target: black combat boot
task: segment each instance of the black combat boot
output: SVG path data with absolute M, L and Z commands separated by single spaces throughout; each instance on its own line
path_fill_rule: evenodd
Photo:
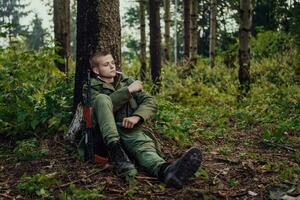
M 111 142 L 108 146 L 108 153 L 110 158 L 113 163 L 117 176 L 124 177 L 128 176 L 133 177 L 137 174 L 137 171 L 125 152 L 122 147 L 119 140 Z
M 166 163 L 165 163 L 161 165 L 158 173 L 158 177 L 160 181 L 164 182 L 167 186 L 168 187 L 181 188 L 186 181 L 191 177 L 193 176 L 196 171 L 197 171 L 201 164 L 202 159 L 202 155 L 201 151 L 197 148 L 191 148 L 185 152 L 182 156 L 173 163 L 172 164 Z

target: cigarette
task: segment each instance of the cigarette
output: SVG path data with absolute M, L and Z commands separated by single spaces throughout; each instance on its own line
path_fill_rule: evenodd
M 116 71 L 117 74 L 124 74 L 120 71 Z

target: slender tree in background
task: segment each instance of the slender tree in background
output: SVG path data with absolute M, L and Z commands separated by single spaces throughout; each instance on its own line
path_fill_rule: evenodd
M 28 16 L 29 12 L 25 10 L 27 9 L 28 4 L 23 3 L 22 4 L 20 0 L 1 0 L 0 3 L 0 32 L 6 32 L 8 36 L 10 43 L 12 37 L 15 37 L 20 34 L 23 35 L 27 35 L 27 27 L 23 25 L 20 24 L 20 19 L 24 17 Z M 5 26 L 3 25 L 8 25 L 7 28 L 2 28 Z M 2 30 L 2 29 L 6 29 L 7 30 Z
M 82 101 L 82 88 L 85 80 L 87 76 L 87 70 L 90 66 L 89 59 L 92 54 L 97 51 L 105 50 L 110 51 L 115 59 L 116 63 L 118 69 L 120 69 L 121 57 L 121 29 L 119 7 L 119 0 L 77 0 L 77 48 L 76 57 L 76 64 L 75 81 L 74 96 L 73 111 L 77 108 L 78 103 Z
M 248 92 L 250 88 L 250 52 L 249 45 L 250 35 L 252 20 L 252 11 L 251 0 L 240 0 L 240 18 L 239 37 L 239 41 L 240 45 L 239 50 L 239 66 L 240 64 L 239 73 L 239 79 L 242 92 Z
M 165 59 L 166 61 L 170 61 L 170 52 L 171 48 L 170 43 L 170 22 L 171 24 L 170 15 L 170 0 L 165 0 L 164 3 L 164 8 L 165 12 L 164 15 L 165 29 L 164 38 L 165 42 L 164 49 Z
M 191 20 L 191 51 L 191 62 L 194 67 L 197 63 L 197 48 L 198 26 L 198 0 L 192 0 Z
M 123 17 L 123 21 L 122 28 L 125 27 L 130 30 L 128 34 L 126 30 L 122 36 L 122 42 L 126 48 L 125 47 L 122 51 L 122 58 L 126 59 L 127 60 L 131 60 L 137 57 L 139 57 L 140 59 L 141 53 L 141 40 L 137 39 L 139 38 L 134 35 L 138 34 L 136 31 L 141 28 L 141 24 L 140 19 L 141 15 L 140 11 L 140 4 L 135 3 L 134 5 L 127 10 Z M 144 10 L 146 5 L 144 1 Z M 140 32 L 139 32 L 140 35 L 142 33 Z
M 146 77 L 146 36 L 145 27 L 146 29 L 145 22 L 145 2 L 144 0 L 140 0 L 139 5 L 140 3 L 140 36 L 141 40 L 140 45 L 140 63 L 141 61 L 140 76 L 141 80 L 144 81 Z
M 217 22 L 216 18 L 217 14 L 217 0 L 211 0 L 210 5 L 210 41 L 209 50 L 210 66 L 213 67 L 215 66 L 215 61 L 216 37 L 216 28 Z
M 175 0 L 175 7 L 174 16 L 175 20 L 174 21 L 175 25 L 174 38 L 174 64 L 177 65 L 177 53 L 178 51 L 177 46 L 178 48 L 177 41 L 178 43 L 177 38 L 178 38 L 177 35 L 178 22 L 177 18 L 178 6 L 178 0 Z
M 210 24 L 209 26 L 210 20 L 209 21 L 210 16 L 210 12 L 209 10 L 210 4 L 210 0 L 201 0 L 199 3 L 198 11 L 200 16 L 199 25 L 198 44 L 197 48 L 197 52 L 200 56 L 201 55 L 209 57 L 209 44 L 210 28 Z
M 299 27 L 300 21 L 300 2 L 298 2 L 294 1 L 291 9 L 292 19 L 290 23 L 291 31 L 292 35 L 294 36 L 297 50 L 295 72 L 295 79 L 299 84 L 300 82 L 300 31 Z
M 27 43 L 28 43 L 30 49 L 37 50 L 42 47 L 44 46 L 44 38 L 46 35 L 46 30 L 43 29 L 42 24 L 42 19 L 38 17 L 38 16 L 36 13 L 34 18 L 31 24 L 33 25 L 32 29 L 33 30 L 29 32 L 27 37 L 28 41 Z
M 161 66 L 161 52 L 160 47 L 161 41 L 160 20 L 160 1 L 158 0 L 150 0 L 149 3 L 149 10 L 150 40 L 150 60 L 151 72 L 152 80 L 155 86 L 153 92 L 152 90 L 153 95 L 159 91 L 160 80 Z
M 71 52 L 71 57 L 74 58 L 76 57 L 76 50 L 77 46 L 76 41 L 76 26 L 77 20 L 76 18 L 77 14 L 77 10 L 76 6 L 77 4 L 77 0 L 71 0 L 70 2 L 71 4 L 70 11 L 70 15 L 71 29 L 70 27 L 71 32 L 70 47 L 71 47 L 70 54 Z
M 289 11 L 288 1 L 286 0 L 256 0 L 255 2 L 254 0 L 255 5 L 253 11 L 253 15 L 252 34 L 255 36 L 257 32 L 259 32 L 263 30 L 265 31 L 267 30 L 276 31 L 280 28 L 281 28 L 286 31 L 288 31 L 289 27 L 289 21 L 290 16 L 288 16 L 290 12 Z
M 54 21 L 54 35 L 56 43 L 57 49 L 57 54 L 59 55 L 60 59 L 55 61 L 56 66 L 63 72 L 67 72 L 68 70 L 68 63 L 70 52 L 70 38 L 71 40 L 70 33 L 70 0 L 54 0 L 53 4 L 54 8 L 53 9 L 54 13 L 53 17 Z
M 184 56 L 188 61 L 190 58 L 190 53 L 191 35 L 191 10 L 192 0 L 186 0 L 182 3 L 184 3 Z

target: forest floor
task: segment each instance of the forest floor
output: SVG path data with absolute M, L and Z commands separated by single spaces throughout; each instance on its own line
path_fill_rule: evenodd
M 1 141 L 2 154 L 0 158 L 0 199 L 92 199 L 97 197 L 107 199 L 276 199 L 285 195 L 285 199 L 300 199 L 300 180 L 299 156 L 296 152 L 300 147 L 300 133 L 292 132 L 287 134 L 293 145 L 289 146 L 271 146 L 261 141 L 262 130 L 257 127 L 247 131 L 233 133 L 228 137 L 218 137 L 211 140 L 194 140 L 192 144 L 180 146 L 173 140 L 160 137 L 162 144 L 162 149 L 168 161 L 172 161 L 179 157 L 189 146 L 198 146 L 203 152 L 203 158 L 202 167 L 190 181 L 181 189 L 167 188 L 156 179 L 139 170 L 139 175 L 136 180 L 129 183 L 113 175 L 112 167 L 108 165 L 104 166 L 83 162 L 76 158 L 75 154 L 66 151 L 66 145 L 58 139 L 47 139 L 40 141 L 39 149 L 50 149 L 47 154 L 28 161 L 20 161 L 12 150 L 8 141 Z

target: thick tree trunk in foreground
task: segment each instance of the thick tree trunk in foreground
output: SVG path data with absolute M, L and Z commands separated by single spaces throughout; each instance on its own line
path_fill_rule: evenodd
M 82 88 L 85 80 L 87 76 L 87 70 L 90 66 L 89 61 L 90 56 L 97 51 L 106 50 L 111 52 L 116 62 L 117 68 L 121 67 L 120 66 L 121 60 L 121 30 L 119 8 L 119 0 L 77 0 L 77 48 L 76 65 L 75 82 L 74 95 L 73 112 L 76 108 L 78 103 L 82 101 Z
M 240 45 L 239 50 L 239 66 L 240 64 L 239 73 L 239 79 L 241 88 L 243 92 L 248 92 L 250 88 L 250 52 L 249 45 L 250 35 L 252 20 L 252 11 L 251 0 L 240 0 L 240 20 L 239 37 L 239 41 Z
M 170 0 L 165 0 L 164 5 L 165 12 L 164 16 L 165 26 L 165 35 L 164 33 L 165 44 L 164 48 L 165 58 L 166 61 L 170 61 L 170 52 L 171 48 L 170 43 L 170 22 L 171 24 L 170 15 Z
M 160 6 L 160 1 L 158 0 L 150 0 L 149 3 L 149 12 L 150 32 L 150 60 L 151 70 L 152 80 L 155 85 L 155 87 L 152 93 L 157 93 L 159 90 L 160 81 L 161 65 L 161 56 L 160 45 L 161 41 L 160 20 L 160 12 L 159 14 Z
M 145 2 L 144 0 L 140 0 L 140 36 L 141 40 L 140 45 L 140 63 L 141 61 L 140 76 L 140 77 L 143 82 L 146 78 L 146 43 L 145 20 Z
M 70 37 L 71 39 L 70 32 L 70 0 L 55 0 L 53 1 L 54 9 L 54 13 L 53 17 L 54 25 L 54 35 L 57 48 L 57 53 L 60 57 L 60 60 L 56 60 L 55 63 L 59 70 L 63 72 L 67 72 L 68 70 L 68 61 L 70 54 Z
M 210 66 L 213 67 L 215 66 L 215 61 L 216 37 L 216 27 L 217 23 L 216 19 L 217 13 L 217 4 L 216 0 L 211 0 L 210 11 L 211 11 L 210 16 L 210 43 L 209 50 Z

